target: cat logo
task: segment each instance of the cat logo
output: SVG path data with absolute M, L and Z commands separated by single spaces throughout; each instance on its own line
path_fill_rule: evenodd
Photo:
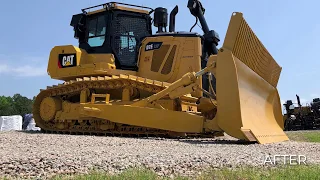
M 150 43 L 146 44 L 145 49 L 145 51 L 149 51 L 158 49 L 162 46 L 162 42 L 148 42 Z
M 153 44 L 149 44 L 151 45 L 146 45 L 146 51 L 153 50 Z
M 58 64 L 59 68 L 72 67 L 76 66 L 77 62 L 76 64 L 76 54 L 59 54 L 59 59 Z
M 73 64 L 74 59 L 74 55 L 69 55 L 71 56 L 63 56 L 62 63 L 63 66 L 69 66 Z

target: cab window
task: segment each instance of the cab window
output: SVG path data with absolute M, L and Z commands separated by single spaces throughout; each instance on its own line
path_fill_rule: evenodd
M 105 16 L 103 15 L 92 18 L 90 18 L 88 24 L 88 31 L 89 29 L 88 36 L 88 44 L 92 47 L 97 47 L 102 46 L 105 40 L 106 28 Z

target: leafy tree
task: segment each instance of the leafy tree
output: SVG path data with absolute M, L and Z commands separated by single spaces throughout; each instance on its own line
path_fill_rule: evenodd
M 7 96 L 9 97 L 4 96 L 0 96 L 0 116 L 20 115 L 22 115 L 22 116 L 27 113 L 32 113 L 32 106 L 34 101 L 34 97 L 33 99 L 30 99 L 19 94 L 14 94 L 14 96 L 13 97 Z
M 14 109 L 13 99 L 11 97 L 1 96 L 0 97 L 0 115 L 6 116 L 8 115 L 15 114 L 16 112 L 15 107 Z

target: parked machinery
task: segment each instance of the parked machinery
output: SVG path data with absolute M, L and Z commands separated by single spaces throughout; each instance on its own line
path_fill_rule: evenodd
M 312 125 L 313 123 L 313 127 L 318 129 L 319 127 L 320 129 L 320 98 L 314 98 L 312 102 L 310 104 L 310 110 L 311 108 L 309 116 L 310 120 L 312 118 L 313 120 Z
M 296 95 L 297 99 L 297 106 L 298 104 L 297 108 L 292 101 L 293 100 L 288 100 L 284 105 L 286 112 L 283 117 L 284 119 L 284 130 L 288 131 L 295 130 L 309 130 L 317 128 L 320 128 L 320 98 L 315 98 L 311 103 L 304 106 L 301 105 L 300 99 L 298 95 Z
M 34 118 L 37 124 L 42 130 L 51 132 L 123 135 L 191 136 L 209 136 L 220 135 L 224 132 L 239 139 L 261 143 L 269 143 L 289 140 L 283 130 L 283 123 L 280 100 L 277 88 L 278 81 L 282 69 L 273 58 L 251 29 L 241 13 L 233 12 L 222 48 L 218 49 L 219 36 L 214 30 L 210 30 L 204 16 L 205 10 L 199 0 L 189 0 L 187 4 L 191 14 L 200 22 L 203 31 L 203 35 L 193 32 L 175 32 L 175 17 L 178 12 L 177 5 L 170 14 L 169 32 L 167 30 L 168 10 L 162 7 L 157 9 L 128 4 L 111 2 L 84 9 L 82 13 L 73 16 L 71 23 L 75 32 L 75 36 L 79 41 L 79 47 L 70 45 L 54 47 L 51 52 L 48 64 L 48 73 L 51 78 L 64 81 L 64 83 L 41 90 L 34 103 L 33 112 Z M 159 29 L 156 33 L 152 33 L 152 23 Z M 214 22 L 220 18 L 210 17 Z M 153 20 L 150 13 L 154 13 Z

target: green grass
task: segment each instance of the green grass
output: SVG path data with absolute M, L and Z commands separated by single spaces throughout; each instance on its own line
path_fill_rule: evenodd
M 89 174 L 83 175 L 63 176 L 60 175 L 53 178 L 53 180 L 65 180 L 69 179 L 86 180 L 124 180 L 122 179 L 129 180 L 152 180 L 161 179 L 153 172 L 148 170 L 142 169 L 131 169 L 117 175 L 112 175 L 105 173 L 101 172 L 97 172 L 95 171 Z
M 233 170 L 225 168 L 221 169 L 210 170 L 202 174 L 202 175 L 191 178 L 181 177 L 175 177 L 176 180 L 192 179 L 205 180 L 209 179 L 236 180 L 286 180 L 284 179 L 292 180 L 296 180 L 300 179 L 309 180 L 319 179 L 320 175 L 320 166 L 316 165 L 308 166 L 302 165 L 300 166 L 288 166 L 277 168 L 266 168 L 260 169 L 251 167 L 247 167 L 239 168 Z M 58 176 L 52 179 L 57 180 L 75 179 L 84 180 L 123 180 L 121 179 L 130 180 L 150 180 L 171 179 L 168 177 L 163 177 L 157 176 L 154 172 L 146 170 L 136 169 L 132 169 L 117 175 L 111 175 L 99 172 L 94 172 L 90 174 L 86 175 L 66 176 Z
M 239 179 L 244 180 L 244 179 L 253 180 L 280 180 L 287 179 L 292 180 L 305 179 L 303 180 L 312 179 L 319 179 L 320 175 L 320 166 L 305 166 L 301 165 L 299 166 L 290 166 L 274 168 L 265 169 L 251 168 L 245 167 L 247 168 L 243 168 L 232 170 L 228 169 L 214 170 L 212 171 L 207 173 L 199 178 L 197 179 L 235 179 L 235 180 Z
M 298 132 L 294 131 L 288 131 L 290 132 L 286 132 L 290 140 L 296 141 L 313 142 L 320 142 L 320 131 L 296 131 Z

